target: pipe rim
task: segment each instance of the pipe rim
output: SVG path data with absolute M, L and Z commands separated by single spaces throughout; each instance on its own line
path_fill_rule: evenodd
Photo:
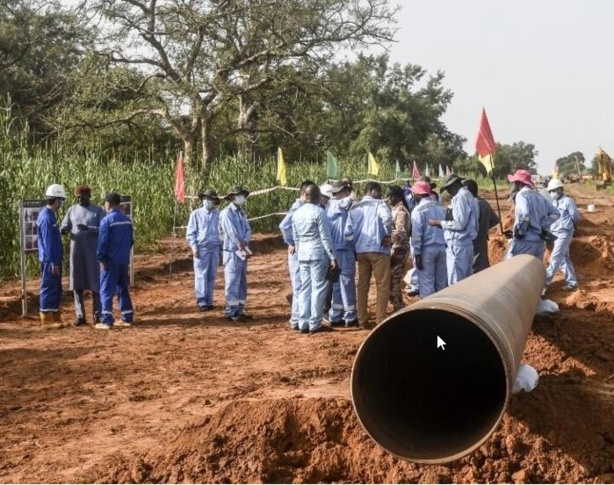
M 458 453 L 444 457 L 432 459 L 415 458 L 399 455 L 381 444 L 371 433 L 364 423 L 357 408 L 354 396 L 354 389 L 356 365 L 360 355 L 369 339 L 384 327 L 384 323 L 394 318 L 399 314 L 422 310 L 442 310 L 428 304 L 428 298 L 418 302 L 411 306 L 411 310 L 403 309 L 389 316 L 386 320 L 375 327 L 361 344 L 354 359 L 350 377 L 350 395 L 353 409 L 361 426 L 369 436 L 378 446 L 398 459 L 415 463 L 432 465 L 449 463 L 465 457 L 478 449 L 489 439 L 500 424 L 506 411 L 511 395 L 511 390 L 513 383 L 511 379 L 512 372 L 508 367 L 516 363 L 503 358 L 502 346 L 495 333 L 487 326 L 482 318 L 477 316 L 481 325 L 477 325 L 473 318 L 469 318 L 468 313 L 463 313 L 463 308 L 453 305 L 453 299 L 448 302 L 452 307 L 445 310 L 462 318 L 474 325 L 485 334 L 494 346 L 501 359 L 507 382 L 505 396 L 501 409 L 492 427 L 473 445 Z M 510 351 L 511 359 L 515 359 Z

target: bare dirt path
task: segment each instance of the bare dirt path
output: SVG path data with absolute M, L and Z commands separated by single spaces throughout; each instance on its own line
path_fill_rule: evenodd
M 536 320 L 526 348 L 525 360 L 540 371 L 541 381 L 535 392 L 514 397 L 500 428 L 478 452 L 449 466 L 415 466 L 392 458 L 373 444 L 359 426 L 349 404 L 349 376 L 353 358 L 367 332 L 350 329 L 308 337 L 288 330 L 289 307 L 284 298 L 289 288 L 284 249 L 277 235 L 258 235 L 249 269 L 248 311 L 257 318 L 249 324 L 229 323 L 221 317 L 223 277 L 219 272 L 215 311 L 203 314 L 194 309 L 191 262 L 185 249 L 179 251 L 172 276 L 168 274 L 168 251 L 137 257 L 134 296 L 138 322 L 135 328 L 101 332 L 89 327 L 42 332 L 35 319 L 21 320 L 18 284 L 0 287 L 0 482 L 161 481 L 210 482 L 401 482 L 552 482 L 557 481 L 610 482 L 614 481 L 614 276 L 614 199 L 605 196 L 596 197 L 573 190 L 581 207 L 594 202 L 598 211 L 586 215 L 571 250 L 580 278 L 581 290 L 572 294 L 562 292 L 557 279 L 550 296 L 562 306 L 559 316 Z M 491 242 L 492 257 L 499 257 L 506 243 L 496 235 Z M 71 294 L 63 302 L 65 318 L 72 319 Z

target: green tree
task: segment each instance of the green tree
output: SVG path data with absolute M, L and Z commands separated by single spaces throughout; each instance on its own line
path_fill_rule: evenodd
M 559 176 L 561 178 L 567 177 L 571 175 L 581 175 L 586 170 L 585 163 L 585 158 L 582 152 L 576 151 L 564 157 L 561 157 L 556 160 L 558 166 Z
M 440 72 L 430 76 L 421 66 L 409 64 L 390 64 L 387 55 L 375 56 L 359 56 L 355 62 L 347 62 L 330 68 L 327 85 L 329 89 L 327 101 L 331 145 L 339 152 L 344 152 L 355 158 L 363 157 L 369 151 L 392 163 L 397 160 L 406 168 L 415 160 L 419 161 L 423 170 L 425 163 L 435 163 L 441 159 L 451 160 L 464 154 L 462 147 L 464 138 L 449 132 L 441 120 L 452 98 L 452 92 L 443 86 L 444 75 Z
M 72 86 L 74 70 L 79 63 L 90 41 L 90 33 L 81 28 L 78 17 L 63 9 L 59 1 L 39 0 L 6 0 L 0 3 L 0 92 L 10 95 L 12 102 L 13 116 L 19 116 L 28 122 L 30 136 L 39 140 L 54 131 L 49 128 L 44 119 L 49 110 L 61 103 Z
M 524 169 L 529 171 L 533 174 L 537 174 L 537 165 L 535 159 L 539 153 L 533 144 L 521 141 L 516 142 L 511 145 L 498 143 L 494 157 L 494 176 L 497 178 L 503 178 L 519 169 Z M 455 164 L 457 171 L 468 174 L 485 176 L 486 172 L 485 167 L 479 162 L 477 153 L 472 156 Z
M 390 42 L 394 32 L 394 17 L 397 9 L 389 6 L 388 0 L 262 0 L 255 2 L 251 0 L 164 0 L 151 2 L 143 0 L 88 0 L 83 4 L 94 20 L 106 22 L 105 35 L 100 38 L 98 51 L 107 57 L 111 65 L 129 65 L 156 83 L 157 93 L 150 101 L 156 105 L 136 110 L 139 116 L 148 115 L 161 117 L 183 141 L 186 160 L 194 159 L 197 141 L 201 146 L 200 156 L 203 173 L 208 174 L 218 141 L 214 125 L 224 111 L 232 107 L 237 109 L 237 130 L 253 132 L 260 91 L 283 81 L 283 67 L 296 65 L 299 59 L 328 59 L 341 49 Z

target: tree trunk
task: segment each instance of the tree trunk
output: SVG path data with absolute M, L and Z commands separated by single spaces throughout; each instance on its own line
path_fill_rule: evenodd
M 257 115 L 258 101 L 252 102 L 247 95 L 239 95 L 239 104 L 238 129 L 245 130 L 238 134 L 238 150 L 245 158 L 254 162 L 259 158 L 257 123 Z
M 205 182 L 208 181 L 212 167 L 211 167 L 215 154 L 215 149 L 214 140 L 212 134 L 212 119 L 203 119 L 201 123 L 201 135 L 202 155 L 201 166 L 202 172 Z
M 184 162 L 184 166 L 188 167 L 192 166 L 195 160 L 196 150 L 196 133 L 191 132 L 186 136 L 182 137 L 184 146 L 183 154 Z

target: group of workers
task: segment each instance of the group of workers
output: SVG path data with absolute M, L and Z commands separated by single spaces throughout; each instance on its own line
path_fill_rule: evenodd
M 450 207 L 444 209 L 434 183 L 424 176 L 410 187 L 389 186 L 385 202 L 379 182 L 368 182 L 364 197 L 358 201 L 349 178 L 320 186 L 308 180 L 300 185 L 300 194 L 279 226 L 288 250 L 288 263 L 293 293 L 290 326 L 301 333 L 310 334 L 330 331 L 337 326 L 371 328 L 367 305 L 370 282 L 373 275 L 376 285 L 375 325 L 385 320 L 389 301 L 396 312 L 404 307 L 400 284 L 410 255 L 414 266 L 411 291 L 423 298 L 454 284 L 489 266 L 488 251 L 488 232 L 501 221 L 488 202 L 478 197 L 478 183 L 450 173 L 440 188 L 451 195 Z M 575 290 L 578 285 L 569 255 L 570 242 L 579 219 L 579 214 L 573 200 L 563 193 L 563 185 L 560 180 L 550 180 L 546 197 L 536 191 L 530 173 L 525 170 L 518 170 L 507 178 L 514 186 L 512 194 L 515 204 L 515 219 L 513 228 L 505 233 L 511 241 L 506 258 L 521 254 L 532 254 L 542 260 L 547 242 L 553 242 L 552 254 L 547 271 L 547 285 L 551 284 L 556 271 L 563 270 L 567 284 L 564 290 Z
M 245 212 L 242 208 L 250 192 L 239 186 L 233 186 L 225 197 L 219 197 L 216 191 L 208 189 L 198 194 L 203 206 L 190 213 L 186 234 L 186 239 L 192 251 L 193 257 L 196 301 L 199 309 L 204 312 L 214 310 L 213 294 L 220 257 L 224 266 L 225 288 L 225 297 L 226 303 L 224 313 L 226 319 L 236 322 L 243 322 L 253 319 L 245 310 L 247 295 L 247 263 L 252 253 L 248 246 L 251 240 L 251 228 Z M 218 207 L 222 199 L 229 203 L 221 212 Z
M 375 325 L 386 319 L 389 301 L 396 312 L 404 307 L 401 284 L 411 258 L 414 270 L 409 292 L 425 298 L 488 267 L 488 231 L 501 222 L 489 203 L 479 197 L 477 183 L 452 173 L 445 178 L 440 190 L 451 195 L 450 207 L 444 208 L 434 182 L 423 176 L 411 186 L 389 186 L 384 201 L 381 184 L 373 181 L 366 184 L 364 196 L 359 200 L 349 177 L 319 186 L 308 179 L 300 185 L 300 194 L 279 226 L 288 250 L 288 263 L 292 287 L 290 327 L 304 334 L 327 332 L 338 326 L 372 328 L 367 306 L 371 278 L 375 277 L 376 289 Z M 60 227 L 55 216 L 66 199 L 64 188 L 56 183 L 46 190 L 46 204 L 37 221 L 40 260 L 42 265 L 40 319 L 49 328 L 63 327 L 60 315 L 62 260 L 61 234 L 71 234 L 70 287 L 74 294 L 77 327 L 85 325 L 84 290 L 92 291 L 94 328 L 109 329 L 115 325 L 131 326 L 134 316 L 129 290 L 128 266 L 134 240 L 132 222 L 121 210 L 119 193 L 108 193 L 104 200 L 104 208 L 92 203 L 90 187 L 80 185 L 75 192 L 77 203 L 69 208 Z M 220 259 L 224 267 L 225 287 L 225 318 L 236 323 L 253 319 L 245 311 L 247 296 L 247 263 L 250 257 L 251 228 L 243 206 L 250 192 L 236 185 L 222 198 L 212 189 L 198 194 L 203 205 L 190 214 L 185 236 L 193 254 L 195 298 L 198 308 L 205 313 L 214 309 L 213 293 Z M 570 243 L 580 216 L 573 200 L 564 194 L 562 181 L 554 179 L 549 182 L 546 196 L 536 191 L 530 172 L 518 170 L 507 178 L 514 186 L 511 195 L 515 203 L 514 227 L 504 234 L 511 240 L 507 255 L 530 254 L 543 260 L 547 241 L 554 243 L 547 273 L 547 286 L 560 269 L 564 272 L 567 291 L 579 287 L 569 255 Z M 117 323 L 113 317 L 112 300 L 118 294 L 121 317 Z M 222 199 L 228 203 L 222 211 L 218 207 Z
M 84 291 L 92 291 L 93 321 L 96 329 L 109 330 L 115 325 L 130 327 L 133 321 L 133 308 L 130 296 L 128 271 L 132 246 L 134 242 L 132 222 L 120 209 L 121 196 L 113 191 L 104 197 L 104 208 L 91 202 L 91 189 L 87 186 L 78 186 L 75 191 L 77 203 L 69 208 L 61 224 L 58 224 L 57 213 L 66 200 L 66 192 L 61 184 L 51 184 L 45 192 L 45 206 L 41 211 L 37 220 L 38 249 L 42 275 L 40 289 L 39 312 L 41 322 L 45 328 L 61 328 L 67 325 L 62 321 L 61 312 L 63 247 L 61 235 L 70 235 L 70 288 L 74 293 L 74 303 L 76 315 L 75 326 L 86 326 L 86 315 L 84 303 Z M 120 321 L 116 322 L 113 315 L 113 299 L 117 293 L 121 314 Z

